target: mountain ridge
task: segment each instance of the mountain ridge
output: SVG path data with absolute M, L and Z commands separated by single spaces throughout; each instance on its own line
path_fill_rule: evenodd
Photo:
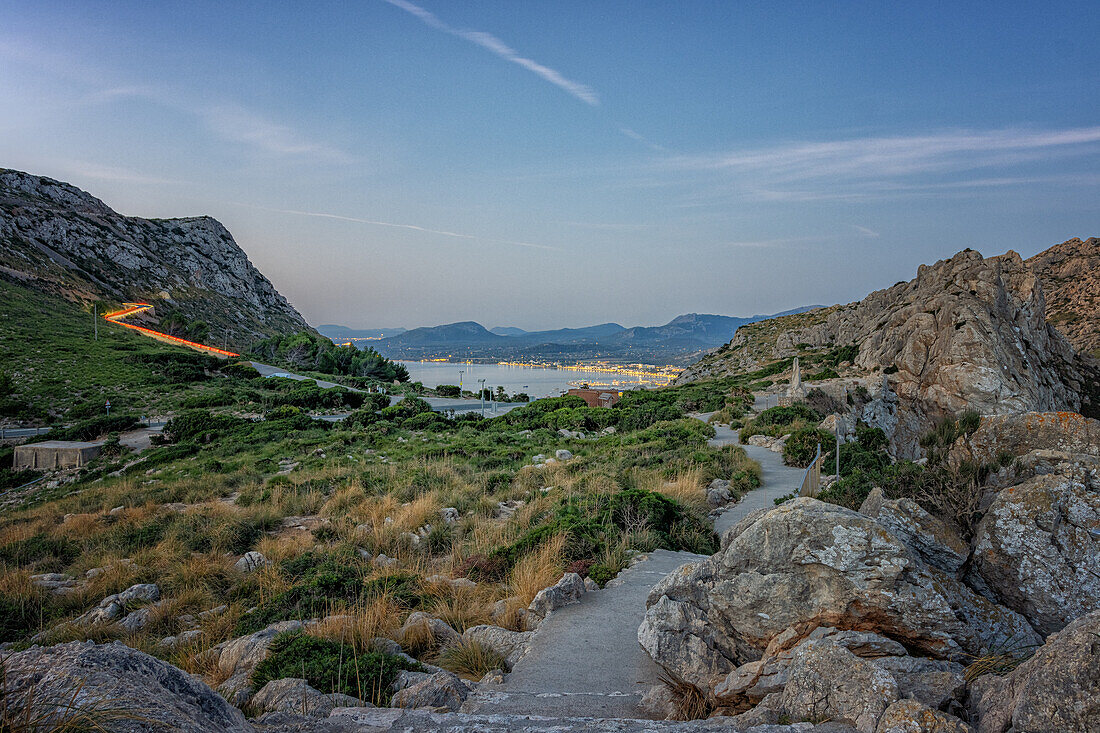
M 210 216 L 151 219 L 121 215 L 91 194 L 65 182 L 14 170 L 0 169 L 0 272 L 33 288 L 77 302 L 106 301 L 144 301 L 155 305 L 157 320 L 171 315 L 190 321 L 204 321 L 213 331 L 228 331 L 230 340 L 242 344 L 263 336 L 312 329 L 303 317 L 254 265 L 222 224 Z

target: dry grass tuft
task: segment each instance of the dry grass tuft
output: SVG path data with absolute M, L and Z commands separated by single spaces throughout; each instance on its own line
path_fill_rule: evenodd
M 392 637 L 397 629 L 400 609 L 397 603 L 389 595 L 380 595 L 368 599 L 354 606 L 337 610 L 306 630 L 312 636 L 348 643 L 358 654 L 370 651 L 373 647 L 373 639 L 380 637 Z
M 491 647 L 471 639 L 464 639 L 456 643 L 448 646 L 438 655 L 438 665 L 457 674 L 461 677 L 472 680 L 479 680 L 486 674 L 495 669 L 507 670 L 509 666 L 505 657 Z
M 678 679 L 665 670 L 657 678 L 670 690 L 672 702 L 676 709 L 676 719 L 684 721 L 706 719 L 713 713 L 717 706 L 716 700 L 710 693 L 704 691 L 692 684 Z
M 509 584 L 512 593 L 520 598 L 524 606 L 530 603 L 539 591 L 557 582 L 563 574 L 563 553 L 565 545 L 565 536 L 556 535 L 532 552 L 526 555 L 517 562 L 510 575 Z

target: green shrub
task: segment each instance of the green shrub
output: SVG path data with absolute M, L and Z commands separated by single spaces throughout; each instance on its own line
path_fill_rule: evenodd
M 804 428 L 793 431 L 789 436 L 783 448 L 783 458 L 786 465 L 802 468 L 809 466 L 816 454 L 819 447 L 826 449 L 833 443 L 834 436 L 827 431 L 817 428 Z
M 268 655 L 256 668 L 252 676 L 253 688 L 258 689 L 270 681 L 292 677 L 305 679 L 309 685 L 326 694 L 339 693 L 359 698 L 380 707 L 388 706 L 392 694 L 390 690 L 400 670 L 423 671 L 423 666 L 398 656 L 379 652 L 355 653 L 351 647 L 336 641 L 312 637 L 299 632 L 278 634 L 270 643 Z
M 265 420 L 277 420 L 294 418 L 302 414 L 301 409 L 293 405 L 285 404 L 274 408 L 266 413 Z
M 461 389 L 459 385 L 438 385 L 436 388 L 437 395 L 441 397 L 452 398 L 460 397 L 461 393 Z
M 41 572 L 59 572 L 76 560 L 81 553 L 82 549 L 80 544 L 67 538 L 56 538 L 40 533 L 30 537 L 0 545 L 0 562 L 7 565 L 23 567 L 33 565 Z
M 48 440 L 77 441 L 92 441 L 112 433 L 122 432 L 132 429 L 140 424 L 136 416 L 123 414 L 103 415 L 83 420 L 74 424 L 67 428 L 55 428 L 43 435 L 33 438 L 28 442 L 40 442 Z

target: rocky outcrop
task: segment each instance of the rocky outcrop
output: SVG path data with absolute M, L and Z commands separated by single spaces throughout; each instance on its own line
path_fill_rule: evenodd
M 1044 635 L 1061 629 L 1071 620 L 1100 608 L 1100 493 L 1067 476 L 1054 474 L 1038 476 L 998 492 L 976 530 L 973 571 L 1002 604 L 1022 614 Z
M 518 632 L 491 625 L 480 625 L 467 629 L 462 635 L 464 639 L 474 641 L 491 648 L 504 657 L 510 667 L 515 665 L 526 652 L 530 644 L 535 632 Z
M 964 459 L 985 463 L 992 462 L 1002 453 L 1021 456 L 1033 451 L 1041 450 L 1067 454 L 1100 457 L 1100 420 L 1088 418 L 1076 413 L 1066 412 L 1026 412 L 1016 414 L 984 416 L 977 430 L 968 437 L 961 437 L 951 449 L 948 458 L 950 462 L 955 464 Z
M 1011 730 L 1015 733 L 1037 733 L 1049 731 L 1100 731 L 1100 612 L 1094 612 L 1076 620 L 1060 632 L 1050 637 L 1034 655 L 1005 677 L 987 675 L 976 680 L 971 689 L 972 707 L 979 718 L 978 733 L 1000 733 Z
M 568 605 L 579 603 L 581 598 L 586 591 L 586 587 L 582 578 L 576 573 L 565 573 L 557 583 L 541 590 L 530 603 L 528 608 L 529 620 L 539 621 L 543 620 L 553 611 Z
M 875 733 L 972 733 L 971 727 L 958 718 L 930 707 L 914 699 L 900 699 L 889 706 L 879 719 Z
M 1085 240 L 1075 238 L 1049 248 L 1026 261 L 1042 282 L 1047 304 L 1047 318 L 1079 352 L 1100 355 L 1100 239 L 1092 238 Z
M 4 661 L 3 704 L 14 720 L 16 711 L 27 705 L 33 706 L 29 720 L 44 720 L 53 712 L 62 715 L 86 714 L 87 718 L 78 727 L 110 730 L 114 733 L 132 733 L 170 730 L 188 733 L 246 733 L 252 729 L 242 714 L 207 686 L 174 666 L 117 642 L 100 645 L 89 642 L 74 642 L 45 648 L 36 647 L 7 656 Z
M 451 711 L 457 710 L 469 694 L 469 688 L 455 675 L 449 672 L 441 671 L 398 691 L 392 698 L 391 707 L 400 708 L 445 708 Z
M 899 539 L 876 521 L 851 510 L 801 497 L 734 527 L 723 540 L 724 548 L 711 558 L 685 565 L 656 584 L 647 601 L 647 613 L 639 631 L 639 641 L 650 656 L 676 676 L 707 689 L 739 665 L 760 659 L 774 637 L 790 629 L 798 639 L 820 626 L 872 632 L 905 645 L 911 652 L 938 659 L 957 660 L 1011 643 L 1037 643 L 1041 641 L 1022 616 L 983 598 L 965 585 L 923 561 Z
M 876 425 L 887 431 L 895 456 L 919 459 L 917 437 L 939 417 L 973 408 L 987 415 L 1027 411 L 1082 410 L 1082 395 L 1089 395 L 1087 374 L 1083 373 L 1070 344 L 1047 321 L 1041 281 L 1014 251 L 989 259 L 970 249 L 935 264 L 920 267 L 916 279 L 870 294 L 860 302 L 794 316 L 770 329 L 767 321 L 740 329 L 729 346 L 682 374 L 680 382 L 733 372 L 799 354 L 800 349 L 823 350 L 837 346 L 858 345 L 850 372 L 867 375 L 886 372 L 898 403 L 892 424 Z M 754 353 L 747 363 L 744 358 L 747 351 Z
M 65 183 L 12 170 L 0 169 L 0 266 L 32 286 L 76 300 L 146 301 L 156 305 L 161 316 L 173 312 L 217 326 L 230 326 L 242 339 L 247 331 L 258 335 L 309 329 L 304 319 L 253 265 L 222 224 L 209 217 L 150 219 L 122 216 L 91 195 Z

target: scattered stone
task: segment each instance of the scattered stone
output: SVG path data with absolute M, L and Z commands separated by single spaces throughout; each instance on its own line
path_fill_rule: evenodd
M 73 576 L 59 573 L 46 573 L 29 576 L 31 583 L 36 586 L 54 594 L 61 595 L 79 590 L 81 586 Z
M 500 668 L 491 670 L 485 674 L 479 682 L 479 686 L 503 684 L 505 671 Z
M 713 508 L 723 507 L 733 501 L 733 497 L 730 490 L 730 481 L 722 479 L 714 479 L 708 486 L 706 490 L 707 504 Z
M 424 680 L 398 691 L 392 698 L 391 707 L 398 708 L 445 708 L 451 711 L 456 711 L 469 694 L 469 688 L 455 675 L 449 672 L 437 672 Z
M 441 510 L 441 515 L 444 523 L 449 525 L 458 522 L 460 518 L 460 515 L 456 507 L 446 507 Z
M 540 591 L 528 606 L 528 611 L 543 620 L 555 610 L 570 604 L 578 603 L 585 592 L 585 584 L 578 573 L 566 573 L 556 584 Z
M 120 514 L 125 511 L 126 507 L 124 506 L 118 506 L 109 510 L 109 515 L 116 516 Z
M 234 566 L 237 571 L 245 573 L 251 573 L 267 565 L 267 560 L 264 555 L 256 551 L 248 551 L 241 558 L 237 560 Z
M 198 629 L 184 631 L 177 635 L 166 637 L 160 640 L 159 644 L 167 648 L 172 649 L 184 645 L 196 642 L 202 637 L 203 632 Z
M 226 612 L 228 609 L 228 605 L 220 605 L 199 613 L 198 615 L 200 619 L 206 619 L 216 617 Z
M 573 459 L 574 455 L 571 451 L 564 449 L 559 449 L 555 451 L 555 456 L 558 461 L 565 461 Z
M 416 627 L 425 627 L 429 629 L 436 644 L 441 648 L 452 645 L 461 641 L 462 635 L 445 622 L 426 613 L 418 611 L 409 615 L 400 631 L 401 637 Z
M 503 502 L 499 502 L 497 506 L 497 518 L 506 520 L 511 518 L 519 508 L 523 507 L 527 503 L 523 500 L 517 499 L 513 499 Z
M 325 694 L 310 686 L 305 679 L 287 678 L 268 682 L 250 699 L 250 707 L 259 712 L 275 712 L 298 713 L 308 717 L 325 718 L 337 707 L 372 707 L 369 703 L 341 693 Z
M 391 558 L 382 553 L 381 552 L 378 556 L 374 557 L 371 561 L 375 566 L 385 568 L 391 568 L 396 566 L 398 562 L 395 558 Z
M 128 608 L 139 604 L 157 601 L 160 597 L 159 587 L 155 584 L 136 584 L 119 593 L 108 596 L 101 600 L 97 606 L 74 620 L 73 624 L 79 626 L 88 626 L 113 621 L 122 617 Z
M 584 577 L 584 585 L 586 592 L 598 591 L 600 588 L 597 582 L 590 577 Z

